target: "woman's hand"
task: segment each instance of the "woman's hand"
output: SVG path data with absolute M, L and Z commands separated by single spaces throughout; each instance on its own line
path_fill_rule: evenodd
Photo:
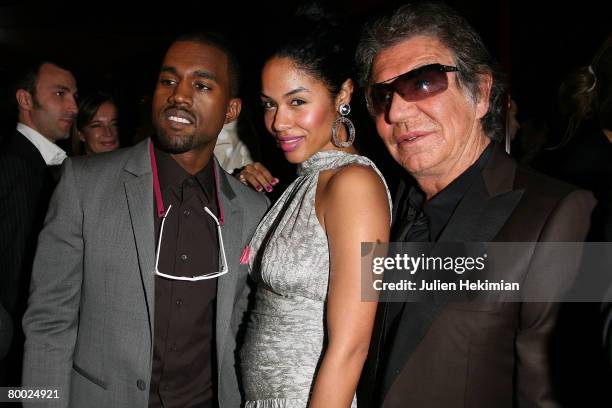
M 242 183 L 255 189 L 256 191 L 261 192 L 265 189 L 265 191 L 270 192 L 273 190 L 273 186 L 277 185 L 279 181 L 277 178 L 273 177 L 271 173 L 259 162 L 255 162 L 245 166 L 238 174 L 238 178 Z

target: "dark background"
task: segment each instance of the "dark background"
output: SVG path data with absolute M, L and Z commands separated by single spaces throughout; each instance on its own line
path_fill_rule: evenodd
M 265 157 L 267 151 L 275 150 L 262 128 L 257 100 L 260 58 L 264 45 L 283 35 L 283 27 L 298 2 L 275 0 L 245 3 L 229 1 L 221 2 L 182 0 L 142 3 L 126 1 L 85 1 L 77 2 L 55 1 L 0 0 L 0 125 L 13 128 L 17 116 L 11 86 L 16 68 L 26 55 L 43 53 L 67 61 L 75 74 L 81 96 L 98 89 L 113 92 L 119 104 L 123 143 L 130 144 L 134 134 L 148 115 L 148 97 L 153 89 L 161 56 L 171 39 L 181 32 L 212 29 L 226 32 L 237 44 L 243 70 L 243 95 L 248 113 L 262 133 L 262 149 Z M 551 133 L 561 132 L 565 125 L 557 110 L 557 90 L 563 76 L 582 65 L 588 65 L 592 56 L 611 28 L 606 2 L 589 0 L 564 4 L 545 5 L 535 1 L 520 1 L 450 0 L 450 4 L 462 12 L 481 34 L 489 48 L 502 64 L 508 76 L 513 97 L 518 105 L 519 119 L 542 117 L 558 124 Z M 351 23 L 345 34 L 350 38 L 358 39 L 361 25 L 375 14 L 402 2 L 379 0 L 338 0 L 324 2 L 336 7 Z M 358 121 L 358 136 L 363 140 L 375 137 L 369 120 Z
M 197 30 L 219 30 L 227 32 L 237 44 L 243 70 L 243 97 L 246 106 L 245 115 L 251 117 L 259 133 L 264 164 L 271 163 L 273 174 L 281 179 L 280 192 L 291 179 L 288 167 L 262 126 L 258 100 L 260 61 L 264 45 L 283 35 L 283 29 L 297 2 L 275 0 L 245 3 L 230 1 L 219 2 L 187 0 L 168 0 L 157 3 L 143 3 L 108 1 L 85 1 L 77 2 L 0 0 L 0 136 L 15 126 L 16 116 L 12 83 L 17 68 L 27 55 L 43 53 L 67 61 L 77 79 L 81 96 L 98 89 L 113 92 L 119 105 L 122 141 L 128 145 L 149 114 L 148 98 L 152 92 L 163 52 L 173 37 L 183 32 Z M 557 90 L 563 77 L 578 67 L 587 65 L 611 28 L 609 11 L 605 1 L 586 0 L 545 5 L 535 1 L 449 0 L 450 4 L 462 12 L 481 34 L 492 53 L 500 60 L 509 79 L 512 96 L 518 105 L 518 120 L 541 118 L 551 123 L 551 136 L 559 138 L 566 124 L 557 107 Z M 603 370 L 586 362 L 581 369 L 559 368 L 559 373 L 575 373 L 566 389 L 582 390 L 570 406 L 609 406 L 610 401 L 602 403 L 603 394 L 609 398 L 609 383 L 600 374 Z M 362 152 L 374 159 L 392 185 L 399 172 L 384 151 L 359 99 L 354 99 L 352 115 L 357 122 L 357 137 L 362 143 Z M 327 1 L 335 5 L 352 24 L 345 34 L 350 38 L 357 39 L 361 24 L 384 9 L 398 5 L 397 1 L 379 0 Z M 586 348 L 579 347 L 567 355 L 567 366 L 580 367 Z M 597 350 L 599 340 L 597 330 L 590 349 Z M 571 326 L 567 331 L 581 333 Z

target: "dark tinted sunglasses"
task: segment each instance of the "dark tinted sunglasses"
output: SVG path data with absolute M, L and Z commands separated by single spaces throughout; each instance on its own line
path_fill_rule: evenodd
M 419 101 L 443 92 L 447 89 L 448 83 L 447 72 L 454 72 L 459 71 L 457 67 L 443 65 L 441 64 L 430 64 L 415 69 L 402 74 L 383 83 L 377 83 L 370 86 L 367 92 L 367 102 L 369 111 L 372 115 L 376 115 L 386 112 L 389 108 L 393 97 L 393 93 L 398 93 L 406 102 Z

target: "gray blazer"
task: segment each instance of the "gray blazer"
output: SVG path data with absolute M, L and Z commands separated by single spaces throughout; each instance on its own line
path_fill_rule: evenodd
M 155 240 L 154 233 L 154 195 L 148 147 L 150 141 L 146 140 L 133 147 L 89 158 L 66 159 L 60 181 L 51 201 L 44 228 L 41 232 L 33 269 L 29 303 L 23 322 L 26 337 L 24 363 L 23 386 L 59 389 L 62 398 L 31 406 L 76 407 L 147 407 L 152 366 L 153 349 Z M 225 213 L 223 230 L 229 273 L 219 278 L 216 321 L 216 343 L 218 367 L 218 397 L 221 408 L 238 408 L 242 402 L 235 362 L 236 336 L 246 310 L 248 290 L 246 266 L 240 263 L 241 254 L 268 205 L 268 200 L 229 176 L 215 163 L 220 175 L 220 201 Z

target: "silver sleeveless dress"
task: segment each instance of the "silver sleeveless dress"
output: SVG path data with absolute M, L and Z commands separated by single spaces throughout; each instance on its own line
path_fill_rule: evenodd
M 316 216 L 315 199 L 319 171 L 357 164 L 373 168 L 384 182 L 382 175 L 370 160 L 362 156 L 336 151 L 318 152 L 298 166 L 298 177 L 286 190 L 260 223 L 251 241 L 248 258 L 250 275 L 257 283 L 254 308 L 251 312 L 245 335 L 245 341 L 240 352 L 240 363 L 247 408 L 305 408 L 308 404 L 314 377 L 322 356 L 325 344 L 325 312 L 329 275 L 329 255 L 326 235 Z M 389 191 L 385 184 L 390 207 L 391 203 Z M 352 408 L 357 405 L 353 399 Z

